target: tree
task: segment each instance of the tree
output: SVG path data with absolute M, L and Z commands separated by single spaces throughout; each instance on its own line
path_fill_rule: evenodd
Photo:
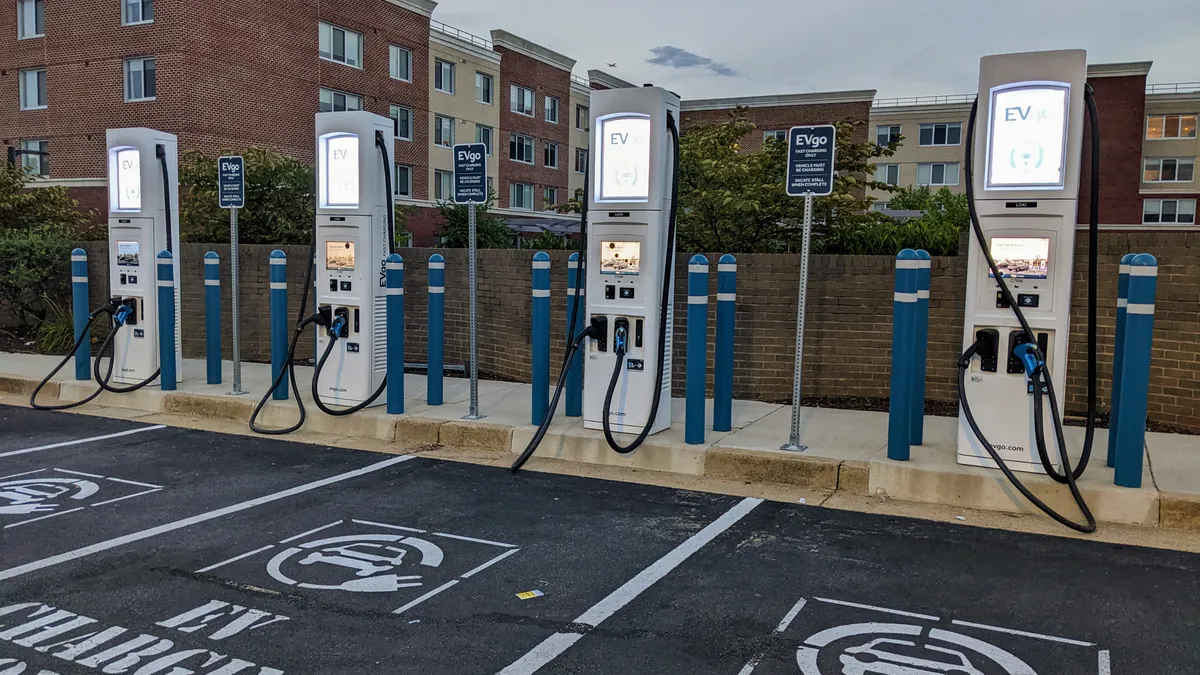
M 681 160 L 679 206 L 679 248 L 684 251 L 763 252 L 798 250 L 802 234 L 803 200 L 785 195 L 787 151 L 786 143 L 769 138 L 759 150 L 742 152 L 740 142 L 757 127 L 747 119 L 745 110 L 738 108 L 727 120 L 689 127 L 681 138 Z M 867 189 L 893 190 L 891 186 L 873 180 L 872 159 L 894 155 L 895 144 L 881 147 L 872 142 L 852 142 L 852 132 L 866 122 L 846 121 L 837 123 L 836 171 L 832 195 L 814 200 L 815 231 L 819 235 L 839 227 L 884 220 L 868 210 L 872 201 L 867 195 Z
M 927 186 L 898 189 L 888 201 L 890 209 L 924 211 L 923 215 L 915 218 L 895 219 L 882 217 L 876 222 L 866 222 L 837 228 L 816 241 L 815 251 L 870 255 L 893 255 L 905 248 L 924 249 L 932 255 L 953 255 L 957 253 L 960 234 L 970 224 L 966 196 L 955 194 L 944 188 L 934 192 Z
M 505 220 L 489 212 L 494 204 L 495 193 L 490 189 L 485 204 L 476 205 L 476 218 L 477 248 L 513 248 L 514 233 Z M 466 248 L 469 244 L 469 205 L 438 201 L 437 208 L 443 220 L 439 233 L 443 247 L 454 248 Z
M 246 207 L 239 210 L 239 240 L 247 244 L 305 244 L 311 240 L 315 219 L 313 187 L 315 183 L 313 166 L 269 148 L 250 147 L 242 153 L 245 159 L 245 187 Z M 180 169 L 181 199 L 180 209 L 181 235 L 186 241 L 209 242 L 225 242 L 230 239 L 228 210 L 219 207 L 217 158 L 191 149 L 183 153 Z
M 944 187 L 934 192 L 927 186 L 900 188 L 888 200 L 889 210 L 918 210 L 926 212 L 919 219 L 932 224 L 944 225 L 962 232 L 970 225 L 968 202 L 965 194 L 954 194 L 949 189 Z
M 44 231 L 48 229 L 80 236 L 87 229 L 91 214 L 80 209 L 78 202 L 70 197 L 66 187 L 29 187 L 30 176 L 19 166 L 12 167 L 4 166 L 0 171 L 0 230 Z

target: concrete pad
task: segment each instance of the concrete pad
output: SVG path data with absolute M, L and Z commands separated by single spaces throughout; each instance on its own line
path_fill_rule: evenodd
M 845 460 L 839 465 L 838 484 L 838 491 L 854 495 L 869 495 L 870 462 L 850 460 Z
M 886 443 L 887 413 L 803 407 L 800 413 L 800 441 L 809 448 L 804 453 L 811 456 L 868 461 Z M 777 449 L 790 439 L 792 406 L 782 406 L 756 423 L 749 425 L 716 444 L 722 449 Z
M 483 449 L 503 453 L 508 452 L 512 444 L 513 428 L 509 426 L 481 421 L 457 420 L 443 422 L 438 428 L 440 444 L 446 446 Z
M 741 479 L 748 481 L 778 483 L 831 491 L 838 489 L 838 477 L 840 461 L 796 453 L 775 451 L 734 450 L 714 448 L 707 453 L 704 475 Z
M 1154 479 L 1154 483 L 1161 491 L 1189 495 L 1200 495 L 1200 436 L 1191 436 L 1152 432 L 1147 432 L 1146 437 L 1146 446 L 1148 457 L 1148 464 Z

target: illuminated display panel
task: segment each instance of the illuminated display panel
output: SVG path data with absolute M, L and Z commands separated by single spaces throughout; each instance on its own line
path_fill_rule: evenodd
M 1049 238 L 993 237 L 990 243 L 990 252 L 1003 278 L 1026 279 L 1044 279 L 1048 278 Z M 995 277 L 989 270 L 989 278 Z
M 321 203 L 322 207 L 343 208 L 357 208 L 359 204 L 359 140 L 357 134 L 345 133 L 322 135 L 320 145 L 321 179 Z
M 640 242 L 618 241 L 603 241 L 601 245 L 601 273 L 620 276 L 635 276 L 640 274 Z
M 137 148 L 129 147 L 119 147 L 110 149 L 110 178 L 112 182 L 110 190 L 110 205 L 113 211 L 139 211 L 142 207 L 141 174 L 140 169 L 140 152 Z
M 1044 82 L 1009 85 L 992 89 L 986 189 L 1044 189 L 1063 188 L 1065 180 L 1065 165 L 1070 84 Z
M 650 177 L 651 121 L 648 115 L 637 113 L 619 113 L 598 118 L 596 147 L 600 148 L 596 176 L 596 186 L 597 202 L 645 202 L 649 201 Z
M 351 271 L 355 269 L 355 246 L 354 242 L 337 241 L 326 241 L 326 269 L 332 271 Z
M 140 264 L 140 244 L 136 241 L 117 241 L 117 265 L 121 267 L 138 267 Z

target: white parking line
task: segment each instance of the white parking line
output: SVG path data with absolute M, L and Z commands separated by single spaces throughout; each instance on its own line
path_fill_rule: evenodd
M 210 566 L 195 571 L 196 574 L 205 573 L 219 568 L 226 565 L 270 549 L 275 545 L 267 545 L 248 552 L 240 554 L 229 559 L 222 561 Z
M 309 535 L 341 524 L 345 522 L 344 520 L 340 520 L 333 522 L 290 537 L 282 540 L 278 543 L 287 543 L 296 539 L 299 539 Z
M 1098 675 L 1111 675 L 1110 664 L 1110 654 L 1109 650 L 1102 650 L 1098 652 Z
M 764 500 L 753 498 L 745 498 L 717 519 L 659 559 L 578 617 L 573 623 L 588 628 L 595 628 L 668 574 L 702 548 L 743 518 Z M 582 638 L 584 633 L 566 629 L 549 637 L 515 662 L 500 671 L 497 675 L 530 675 L 557 658 Z
M 515 548 L 516 545 L 464 536 L 444 533 L 436 532 L 432 535 L 436 536 L 482 544 L 506 548 Z
M 392 612 L 394 614 L 400 614 L 457 584 L 460 580 L 453 580 L 413 600 Z
M 65 470 L 60 468 L 56 468 L 53 470 L 63 473 L 88 477 L 100 479 L 104 479 L 104 476 L 95 474 L 77 471 L 69 470 Z
M 0 581 L 10 579 L 35 571 L 84 557 L 201 523 L 323 487 L 378 471 L 412 459 L 414 457 L 405 455 L 391 458 L 368 466 L 246 501 L 215 510 L 81 548 L 27 564 L 0 571 Z
M 46 445 L 28 448 L 0 453 L 0 458 L 30 453 L 45 450 L 116 438 L 161 429 L 166 428 L 166 425 L 154 425 L 152 426 L 139 428 L 105 435 L 90 437 Z
M 493 565 L 510 556 L 519 552 L 520 548 L 513 548 L 501 554 L 473 569 L 468 572 L 460 576 L 463 578 L 469 578 L 474 575 Z
M 8 529 L 22 525 L 52 518 L 84 510 L 85 507 L 76 507 L 78 508 L 71 509 L 57 513 L 47 515 L 33 518 L 6 525 L 3 529 Z
M 43 468 L 41 469 L 33 470 L 1 477 L 0 476 L 0 480 L 5 480 L 18 477 L 23 476 L 39 473 L 46 471 L 47 469 Z
M 777 635 L 785 631 L 795 619 L 806 604 L 806 598 L 800 598 L 782 619 L 773 632 L 773 635 Z M 739 671 L 738 675 L 751 675 L 754 670 L 766 655 L 768 647 L 761 650 Z
M 153 487 L 155 488 L 140 492 L 96 503 L 91 505 L 93 507 L 114 503 L 129 499 L 154 493 L 162 490 L 162 487 Z
M 814 599 L 820 602 L 881 612 L 930 621 L 938 621 L 940 617 L 922 614 L 903 611 L 863 604 L 825 598 L 816 597 Z
M 953 620 L 952 623 L 956 625 L 970 627 L 984 630 L 988 630 L 1026 637 L 1034 638 L 1071 645 L 1085 647 L 1090 647 L 1095 646 L 1095 643 L 1088 642 L 1024 631 L 989 625 L 958 620 Z
M 387 524 L 370 521 L 356 519 L 352 519 L 353 523 L 384 528 L 388 528 L 403 531 L 418 533 L 425 533 L 426 530 L 401 526 Z

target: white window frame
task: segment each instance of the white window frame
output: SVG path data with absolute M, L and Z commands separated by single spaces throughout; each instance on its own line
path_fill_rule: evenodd
M 155 57 L 151 56 L 145 57 L 137 57 L 125 58 L 123 67 L 125 84 L 125 102 L 137 102 L 152 101 L 156 100 L 157 88 L 157 70 Z M 146 87 L 146 61 L 151 61 L 155 63 L 155 90 L 154 95 L 148 96 L 145 95 Z M 131 79 L 134 75 L 133 67 L 136 62 L 139 66 L 139 71 L 142 82 L 142 91 L 143 95 L 139 97 L 132 96 L 132 92 Z
M 548 186 L 543 188 L 543 206 L 545 210 L 549 210 L 550 207 L 558 205 L 558 188 L 556 187 Z M 549 199 L 551 194 L 553 194 L 553 199 Z
M 961 172 L 958 162 L 928 162 L 928 163 L 918 163 L 917 185 L 921 186 L 940 187 L 951 187 L 959 185 L 961 178 Z M 943 182 L 939 183 L 933 182 L 933 167 L 938 166 L 943 166 Z M 955 182 L 945 182 L 945 167 L 955 167 Z M 921 171 L 922 167 L 929 167 L 930 178 L 928 182 L 921 182 Z
M 575 148 L 576 151 L 575 156 L 575 172 L 579 174 L 586 174 L 588 151 L 586 148 Z
M 885 183 L 891 185 L 899 185 L 900 169 L 900 164 L 896 163 L 881 163 L 876 164 L 875 181 Z M 887 180 L 887 174 L 894 169 L 895 175 L 895 182 Z M 883 179 L 879 178 L 882 171 L 884 175 Z
M 871 204 L 870 210 L 874 212 L 880 212 L 888 209 L 889 205 L 888 202 L 875 202 Z
M 781 141 L 786 141 L 788 131 L 784 130 L 768 130 L 763 132 L 763 139 L 765 143 L 769 139 L 773 139 Z
M 876 144 L 881 147 L 886 147 L 891 143 L 892 131 L 894 128 L 897 139 L 901 136 L 902 129 L 902 125 L 885 124 L 876 126 Z M 885 129 L 886 131 L 888 142 L 881 143 L 880 138 L 883 134 Z M 960 141 L 961 139 L 961 128 L 960 130 Z
M 487 125 L 476 123 L 476 133 L 475 135 L 476 143 L 484 143 L 487 147 L 487 156 L 491 157 L 494 152 L 495 132 L 494 127 Z M 486 131 L 487 140 L 483 139 L 484 131 Z
M 1143 163 L 1143 183 L 1189 183 L 1195 181 L 1195 157 L 1162 157 L 1160 158 L 1144 158 Z M 1163 179 L 1163 167 L 1165 162 L 1173 162 L 1175 166 L 1175 179 Z M 1179 178 L 1180 168 L 1185 166 L 1190 167 L 1191 177 L 1186 179 Z M 1149 180 L 1146 176 L 1152 167 L 1158 172 L 1158 178 Z
M 918 134 L 918 147 L 954 147 L 962 144 L 962 123 L 958 122 L 940 122 L 936 123 L 924 123 L 920 124 Z M 948 142 L 950 129 L 953 127 L 958 127 L 958 142 L 954 143 L 936 143 L 936 130 L 938 126 L 946 128 L 946 137 Z M 921 131 L 928 127 L 932 129 L 933 138 L 929 144 L 921 143 Z
M 536 143 L 534 138 L 524 134 L 510 133 L 510 150 L 509 157 L 511 161 L 529 165 L 536 165 Z M 520 143 L 523 147 L 521 141 L 528 141 L 529 157 L 528 161 L 514 157 L 513 154 L 514 144 Z
M 434 58 L 434 90 L 451 95 L 455 94 L 456 63 L 438 58 Z M 440 74 L 443 86 L 439 87 L 437 83 L 439 78 Z M 446 87 L 448 81 L 448 89 Z
M 434 170 L 434 178 L 433 197 L 435 201 L 441 201 L 446 202 L 453 201 L 453 172 L 437 169 Z M 440 191 L 441 196 L 437 196 Z
M 533 184 L 519 183 L 510 183 L 509 207 L 515 210 L 525 210 L 534 211 L 533 198 Z M 522 198 L 520 201 L 525 204 L 527 198 L 527 205 L 520 206 L 516 205 L 517 200 L 514 198 L 520 189 Z
M 320 98 L 328 92 L 330 100 L 330 111 L 336 111 L 334 99 L 335 95 L 342 95 L 345 99 L 345 105 L 344 110 L 349 111 L 355 111 L 362 110 L 362 96 L 344 91 L 321 87 L 319 90 L 319 103 L 318 110 L 320 110 Z M 357 102 L 357 107 L 352 107 L 349 105 L 352 100 Z
M 544 142 L 543 157 L 544 162 L 543 163 L 546 168 L 559 169 L 559 144 L 555 142 L 548 142 Z M 552 154 L 553 156 L 554 163 L 550 164 L 547 160 L 547 156 Z
M 586 131 L 590 131 L 590 107 L 579 104 L 576 104 L 575 117 L 576 115 L 575 126 L 575 130 Z M 581 124 L 587 125 L 582 127 Z
M 26 111 L 47 109 L 48 105 L 48 74 L 46 68 L 20 69 L 18 74 L 19 82 L 19 98 L 20 110 Z M 29 105 L 30 97 L 30 90 L 27 80 L 31 75 L 33 79 L 33 96 L 36 101 L 33 105 Z
M 510 84 L 510 111 L 527 117 L 535 117 L 536 111 L 536 100 L 532 89 L 516 84 Z M 529 108 L 528 112 L 524 112 L 520 103 L 524 103 L 527 98 L 529 104 Z
M 44 0 L 17 0 L 17 16 L 18 40 L 32 39 L 45 37 L 45 15 Z M 33 11 L 33 16 L 31 22 L 28 13 L 31 7 Z M 38 30 L 38 18 L 41 18 L 41 30 Z M 28 28 L 32 32 L 25 32 Z
M 1146 115 L 1144 139 L 1149 140 L 1171 140 L 1190 139 L 1197 138 L 1197 122 L 1200 121 L 1200 114 L 1194 113 L 1166 113 L 1168 114 Z M 1150 136 L 1149 132 L 1150 128 L 1150 120 L 1157 119 L 1161 120 L 1162 135 L 1158 136 Z M 1175 133 L 1178 135 L 1170 136 L 1166 135 L 1166 119 L 1170 117 L 1178 118 Z M 1191 118 L 1192 122 L 1192 134 L 1187 136 L 1182 135 L 1184 119 Z
M 21 154 L 21 165 L 27 174 L 36 176 L 49 177 L 49 160 L 41 155 L 35 154 Z M 20 139 L 18 146 L 21 151 L 31 151 L 49 152 L 49 141 L 40 139 Z
M 155 9 L 153 0 L 120 0 L 121 4 L 121 21 L 123 26 L 139 25 L 153 23 L 154 19 Z M 139 14 L 139 20 L 130 20 L 130 11 L 131 6 L 137 6 Z M 146 7 L 150 8 L 150 18 L 146 20 Z
M 492 106 L 495 102 L 495 77 L 491 74 L 475 71 L 476 102 L 482 104 Z M 487 81 L 487 89 L 488 97 L 485 99 L 480 97 L 483 92 L 482 82 Z
M 1196 199 L 1192 198 L 1164 199 L 1143 199 L 1143 224 L 1154 225 L 1164 224 L 1169 225 L 1194 225 L 1196 221 Z M 1165 203 L 1174 203 L 1174 220 L 1170 221 L 1161 220 Z M 1157 221 L 1148 221 L 1146 217 L 1151 204 L 1156 205 Z M 1184 211 L 1189 211 L 1190 220 L 1179 220 Z
M 412 81 L 412 50 L 406 47 L 394 44 L 389 44 L 389 75 L 391 79 L 411 83 Z M 401 53 L 407 55 L 407 75 L 403 76 L 398 72 Z
M 398 140 L 412 141 L 413 119 L 413 112 L 410 107 L 390 104 L 389 109 L 389 116 L 393 119 L 394 133 L 394 138 Z M 397 114 L 401 111 L 407 112 L 407 136 L 400 135 L 399 130 L 399 125 L 397 119 Z
M 559 121 L 561 102 L 560 98 L 554 96 L 546 95 L 544 98 L 544 121 L 557 125 Z M 553 117 L 550 115 L 553 111 Z
M 455 118 L 447 116 L 435 114 L 434 121 L 434 127 L 433 144 L 438 147 L 451 148 L 454 144 L 454 136 Z M 441 142 L 437 141 L 440 134 L 443 137 Z M 447 133 L 442 133 L 444 129 Z M 449 138 L 445 138 L 448 134 Z
M 412 177 L 413 167 L 407 164 L 395 163 L 393 169 L 394 173 L 393 178 L 393 193 L 395 197 L 412 198 Z M 404 192 L 400 192 L 400 177 L 402 170 L 406 173 L 407 179 L 407 185 Z
M 337 63 L 361 70 L 363 69 L 364 35 L 358 32 L 329 22 L 319 21 L 319 45 L 318 54 L 320 59 L 331 62 Z M 341 31 L 343 35 L 343 45 L 345 46 L 347 36 L 353 35 L 357 38 L 356 63 L 351 63 L 346 57 L 348 49 L 344 49 L 344 60 L 337 59 L 333 49 L 333 43 L 336 31 Z M 329 38 L 329 49 L 327 53 L 322 52 L 320 44 L 325 38 L 327 30 Z

